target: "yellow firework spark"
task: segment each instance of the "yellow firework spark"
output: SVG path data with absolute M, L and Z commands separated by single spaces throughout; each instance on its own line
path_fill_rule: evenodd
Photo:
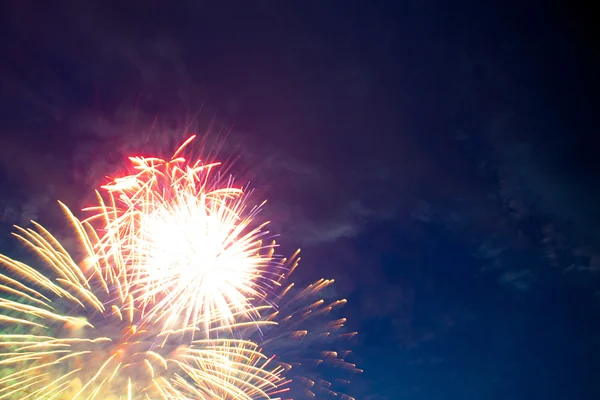
M 109 281 L 94 258 L 89 258 L 82 269 L 59 241 L 40 225 L 34 223 L 35 229 L 20 229 L 16 235 L 25 245 L 42 259 L 48 268 L 47 275 L 20 261 L 0 255 L 4 271 L 0 276 L 0 319 L 3 329 L 0 339 L 0 399 L 215 399 L 274 399 L 283 381 L 281 375 L 283 370 L 270 362 L 253 343 L 239 340 L 193 340 L 183 347 L 174 335 L 163 335 L 138 324 L 141 314 L 131 294 L 122 295 L 126 290 L 118 284 L 119 280 Z M 77 231 L 84 253 L 94 256 L 95 235 L 90 225 L 81 222 L 63 205 L 64 209 Z
M 188 398 L 211 399 L 241 399 L 245 400 L 262 399 L 275 399 L 280 394 L 287 393 L 287 388 L 281 388 L 286 384 L 280 376 L 284 371 L 283 367 L 275 363 L 273 358 L 266 358 L 259 350 L 257 344 L 247 341 L 223 339 L 215 341 L 211 340 L 194 341 L 190 347 L 184 347 L 179 358 L 183 361 L 174 361 L 191 379 L 177 379 L 175 384 Z
M 103 187 L 104 195 L 98 194 L 99 206 L 86 209 L 95 212 L 87 221 L 103 232 L 95 249 L 96 261 L 102 264 L 106 280 L 116 284 L 122 289 L 121 298 L 131 296 L 143 312 L 145 319 L 161 324 L 164 331 L 203 325 L 205 333 L 215 324 L 224 327 L 260 320 L 260 308 L 255 307 L 256 302 L 266 298 L 270 289 L 283 273 L 273 259 L 274 243 L 264 245 L 266 223 L 257 223 L 255 218 L 262 204 L 251 208 L 247 203 L 247 194 L 230 179 L 222 179 L 216 170 L 220 164 L 197 161 L 190 164 L 179 153 L 195 137 L 191 136 L 175 153 L 171 159 L 130 157 L 137 173 L 116 179 Z

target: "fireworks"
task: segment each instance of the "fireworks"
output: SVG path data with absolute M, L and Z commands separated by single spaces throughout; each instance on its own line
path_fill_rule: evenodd
M 121 297 L 132 295 L 135 303 L 142 309 L 145 318 L 161 324 L 163 330 L 169 330 L 178 326 L 193 327 L 203 324 L 206 333 L 212 325 L 231 327 L 245 321 L 260 321 L 260 310 L 252 303 L 266 297 L 271 286 L 282 272 L 273 268 L 273 245 L 263 245 L 263 240 L 269 233 L 263 229 L 267 223 L 259 224 L 255 222 L 261 205 L 249 209 L 243 189 L 235 186 L 232 179 L 223 179 L 214 171 L 219 164 L 197 162 L 190 166 L 179 154 L 188 141 L 169 159 L 130 157 L 137 174 L 116 179 L 103 187 L 106 200 L 99 194 L 100 206 L 87 209 L 95 213 L 87 221 L 96 225 L 102 234 L 95 249 L 97 261 L 103 263 L 107 279 L 118 284 L 122 290 Z
M 19 229 L 17 237 L 49 266 L 48 276 L 27 265 L 2 255 L 0 259 L 8 273 L 0 275 L 0 287 L 6 296 L 0 300 L 0 320 L 6 333 L 0 336 L 0 399 L 132 399 L 137 398 L 186 399 L 190 398 L 209 399 L 270 399 L 282 382 L 281 367 L 274 365 L 262 354 L 254 343 L 240 340 L 192 340 L 190 345 L 181 346 L 181 342 L 136 325 L 141 313 L 131 295 L 121 298 L 122 289 L 108 284 L 97 264 L 91 264 L 87 273 L 79 267 L 62 245 L 44 228 L 36 224 L 34 229 Z M 63 206 L 87 250 L 91 251 L 90 226 L 79 221 Z
M 343 331 L 344 318 L 330 319 L 330 313 L 344 304 L 346 300 L 324 301 L 317 296 L 334 281 L 320 280 L 300 291 L 288 280 L 299 262 L 298 252 L 288 259 L 275 255 L 276 243 L 269 240 L 268 222 L 258 222 L 262 203 L 251 206 L 249 192 L 219 174 L 219 163 L 189 162 L 180 154 L 194 137 L 189 138 L 170 159 L 130 157 L 135 173 L 112 180 L 98 191 L 98 205 L 84 209 L 92 214 L 82 222 L 60 203 L 76 232 L 83 255 L 78 262 L 44 227 L 34 223 L 34 229 L 18 229 L 17 237 L 48 266 L 43 271 L 0 254 L 5 273 L 0 274 L 0 321 L 5 328 L 0 338 L 0 399 L 54 398 L 59 399 L 271 399 L 333 396 L 352 399 L 336 391 L 335 385 L 316 377 L 311 364 L 332 366 L 351 375 L 360 370 L 343 360 L 347 352 L 320 350 L 334 339 L 355 335 Z M 345 380 L 337 373 L 336 380 Z

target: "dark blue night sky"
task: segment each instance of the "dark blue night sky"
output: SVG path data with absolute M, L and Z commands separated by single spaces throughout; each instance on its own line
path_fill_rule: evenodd
M 192 130 L 216 138 L 224 156 L 236 159 L 235 167 L 270 201 L 267 212 L 285 247 L 303 247 L 302 279 L 336 278 L 336 291 L 350 300 L 345 310 L 351 328 L 361 332 L 353 346 L 355 360 L 366 372 L 352 383 L 349 391 L 359 400 L 524 399 L 600 399 L 600 272 L 597 141 L 595 135 L 598 83 L 591 13 L 581 5 L 551 2 L 389 1 L 224 1 L 218 7 L 203 1 L 182 0 L 178 2 L 69 1 L 44 5 L 29 1 L 5 1 L 0 8 L 0 244 L 3 253 L 15 253 L 10 226 L 33 218 L 60 230 L 58 198 L 76 209 L 91 199 L 92 189 L 131 153 L 171 146 Z

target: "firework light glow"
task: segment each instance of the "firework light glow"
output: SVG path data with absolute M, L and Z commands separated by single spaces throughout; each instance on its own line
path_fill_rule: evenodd
M 334 281 L 322 279 L 300 290 L 289 280 L 300 259 L 297 252 L 288 259 L 276 255 L 276 244 L 259 216 L 263 203 L 252 204 L 248 190 L 221 176 L 218 163 L 197 161 L 190 163 L 180 154 L 195 137 L 191 136 L 168 160 L 154 157 L 129 157 L 134 173 L 111 180 L 97 192 L 98 204 L 83 210 L 92 214 L 82 222 L 61 204 L 79 239 L 83 262 L 76 262 L 65 248 L 43 227 L 35 223 L 35 229 L 19 229 L 18 238 L 48 265 L 47 273 L 0 254 L 6 273 L 0 274 L 0 320 L 6 328 L 0 338 L 0 399 L 50 398 L 129 399 L 263 399 L 331 397 L 353 399 L 338 390 L 338 383 L 361 371 L 345 360 L 348 350 L 327 350 L 335 340 L 355 336 L 344 329 L 345 318 L 331 318 L 332 311 L 344 305 L 346 300 L 324 300 L 319 297 Z M 325 365 L 346 374 L 328 374 L 329 380 L 319 375 Z

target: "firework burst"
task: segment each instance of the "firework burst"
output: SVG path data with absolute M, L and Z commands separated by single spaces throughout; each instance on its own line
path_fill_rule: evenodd
M 136 305 L 132 295 L 121 296 L 125 289 L 106 280 L 99 264 L 93 261 L 94 232 L 89 224 L 80 222 L 63 204 L 64 210 L 75 227 L 87 258 L 82 269 L 55 237 L 40 225 L 34 224 L 34 229 L 18 229 L 17 237 L 49 267 L 46 275 L 22 262 L 0 255 L 0 261 L 6 273 L 0 274 L 0 320 L 4 331 L 0 339 L 0 399 L 215 399 L 275 399 L 283 384 L 282 367 L 274 365 L 254 343 L 241 340 L 186 340 L 184 345 L 172 335 L 165 335 L 138 324 L 142 311 Z
M 95 226 L 102 233 L 94 250 L 97 262 L 102 263 L 105 277 L 109 282 L 116 282 L 123 291 L 120 295 L 123 299 L 131 295 L 148 320 L 161 324 L 163 331 L 203 325 L 207 333 L 213 325 L 230 327 L 261 319 L 261 309 L 254 305 L 257 301 L 267 298 L 273 284 L 283 272 L 273 269 L 274 244 L 262 244 L 268 233 L 264 228 L 268 223 L 257 224 L 255 218 L 263 204 L 252 207 L 247 206 L 247 194 L 230 179 L 223 179 L 215 170 L 220 164 L 196 162 L 190 165 L 179 153 L 193 138 L 192 137 L 168 160 L 156 158 L 130 157 L 137 173 L 116 179 L 102 187 L 104 196 L 98 192 L 99 206 L 86 209 L 94 213 L 87 221 Z
M 269 240 L 268 222 L 259 222 L 258 214 L 263 204 L 250 205 L 249 192 L 218 173 L 219 163 L 188 162 L 180 153 L 193 138 L 189 138 L 170 159 L 130 157 L 135 173 L 112 180 L 98 192 L 98 205 L 84 209 L 93 215 L 81 222 L 63 205 L 80 241 L 84 261 L 78 264 L 58 241 L 39 224 L 30 229 L 19 229 L 18 238 L 50 267 L 47 275 L 19 261 L 0 255 L 8 273 L 0 275 L 0 320 L 9 330 L 0 339 L 0 399 L 54 398 L 119 399 L 264 399 L 329 397 L 352 399 L 337 388 L 360 369 L 344 360 L 349 352 L 337 349 L 337 340 L 354 336 L 343 329 L 345 318 L 332 318 L 332 312 L 345 304 L 345 300 L 326 301 L 320 297 L 334 281 L 321 279 L 300 291 L 289 279 L 299 262 L 298 252 L 288 259 L 275 255 L 276 243 Z M 329 381 L 318 376 L 323 367 L 334 367 L 337 373 L 328 373 Z

